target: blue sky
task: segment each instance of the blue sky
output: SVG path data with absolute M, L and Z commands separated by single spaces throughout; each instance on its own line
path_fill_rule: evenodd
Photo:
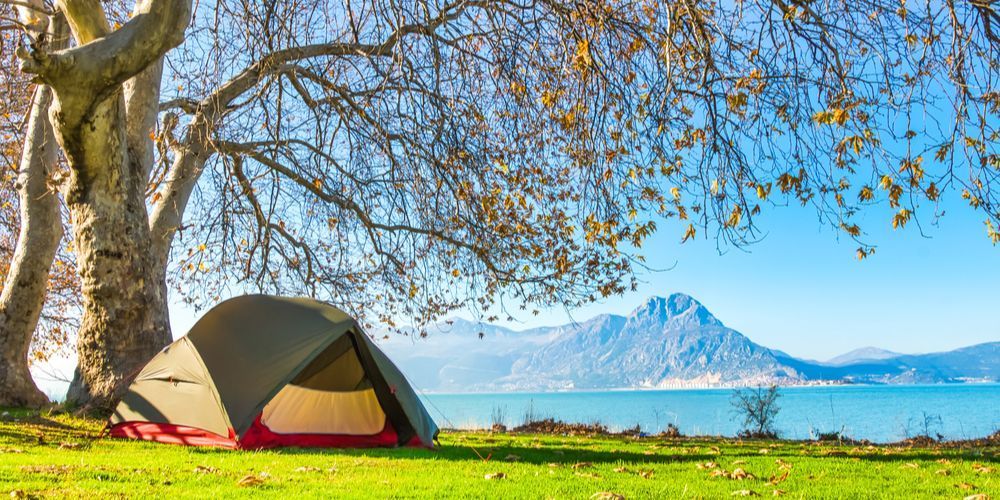
M 863 227 L 878 249 L 875 255 L 859 263 L 855 256 L 857 244 L 818 222 L 814 209 L 795 206 L 771 207 L 757 220 L 767 235 L 763 241 L 742 249 L 731 249 L 720 255 L 715 240 L 702 238 L 681 245 L 679 240 L 683 232 L 678 224 L 666 223 L 643 250 L 652 267 L 667 270 L 643 274 L 640 290 L 571 312 L 560 309 L 546 310 L 536 317 L 528 315 L 505 325 L 516 329 L 581 321 L 605 312 L 626 314 L 650 296 L 684 292 L 698 299 L 725 324 L 747 335 L 756 342 L 797 356 L 823 360 L 859 347 L 870 345 L 908 353 L 940 351 L 1000 339 L 1000 247 L 994 247 L 986 236 L 982 213 L 969 209 L 953 191 L 942 206 L 946 214 L 935 226 L 924 213 L 924 236 L 913 223 L 902 230 L 891 229 L 889 209 L 875 209 L 866 214 Z M 200 314 L 176 304 L 172 308 L 172 324 L 176 337 L 184 334 Z
M 875 255 L 859 263 L 855 256 L 856 243 L 819 224 L 813 209 L 794 206 L 772 208 L 759 220 L 767 238 L 745 249 L 732 249 L 720 255 L 714 240 L 702 238 L 680 245 L 680 229 L 672 224 L 662 229 L 646 250 L 653 267 L 673 269 L 646 275 L 638 292 L 572 313 L 578 321 L 601 312 L 627 312 L 641 303 L 646 296 L 683 292 L 696 297 L 725 324 L 744 333 L 756 342 L 800 356 L 823 360 L 858 347 L 872 345 L 902 352 L 931 352 L 1000 339 L 1000 250 L 986 238 L 982 214 L 963 206 L 956 192 L 948 195 L 957 202 L 942 205 L 946 213 L 936 226 L 924 219 L 924 236 L 912 224 L 903 230 L 892 230 L 887 210 L 874 210 L 866 215 L 865 229 L 878 249 Z M 536 322 L 560 322 L 567 317 L 564 311 L 550 311 Z

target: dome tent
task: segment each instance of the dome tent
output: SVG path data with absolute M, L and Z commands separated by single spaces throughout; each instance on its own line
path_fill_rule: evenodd
M 227 300 L 207 312 L 186 335 L 162 350 L 140 372 L 109 419 L 111 436 L 180 444 L 252 449 L 286 446 L 332 447 L 363 447 L 408 445 L 432 447 L 438 428 L 401 372 L 374 344 L 351 317 L 335 307 L 312 299 L 250 295 Z

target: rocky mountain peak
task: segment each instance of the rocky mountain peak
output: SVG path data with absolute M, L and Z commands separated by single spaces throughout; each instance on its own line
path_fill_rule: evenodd
M 655 323 L 667 326 L 686 326 L 723 325 L 720 321 L 716 318 L 697 300 L 683 293 L 674 293 L 667 297 L 654 296 L 649 298 L 645 303 L 634 311 L 630 316 L 638 321 Z

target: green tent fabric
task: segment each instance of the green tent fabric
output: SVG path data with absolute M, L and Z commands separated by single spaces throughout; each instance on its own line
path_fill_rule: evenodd
M 151 360 L 138 375 L 110 419 L 112 436 L 187 444 L 255 448 L 277 446 L 363 446 L 412 445 L 431 446 L 439 430 L 405 377 L 349 315 L 330 305 L 312 299 L 251 295 L 227 300 L 206 313 L 184 337 L 174 342 Z

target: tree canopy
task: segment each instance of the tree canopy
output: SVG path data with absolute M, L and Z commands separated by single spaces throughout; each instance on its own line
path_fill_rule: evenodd
M 494 313 L 558 304 L 574 306 L 631 289 L 643 265 L 643 245 L 665 219 L 680 221 L 682 242 L 701 235 L 741 246 L 759 239 L 755 221 L 772 205 L 791 203 L 812 207 L 824 221 L 858 242 L 859 260 L 875 252 L 861 213 L 885 214 L 876 219 L 901 230 L 941 216 L 941 199 L 958 195 L 983 216 L 986 237 L 1000 243 L 1000 211 L 997 207 L 1000 16 L 988 2 L 822 1 L 494 0 L 338 1 L 144 0 L 131 5 L 83 0 L 61 0 L 35 9 L 47 15 L 65 15 L 76 43 L 68 50 L 49 50 L 26 30 L 19 55 L 24 72 L 6 78 L 32 78 L 55 92 L 50 117 L 66 159 L 66 174 L 51 179 L 66 201 L 83 295 L 82 347 L 93 373 L 117 371 L 103 391 L 125 379 L 130 341 L 153 345 L 166 339 L 164 279 L 187 300 L 200 304 L 243 290 L 318 296 L 354 312 L 367 324 L 428 323 L 461 306 Z M 130 322 L 143 324 L 143 341 L 122 337 Z M 125 228 L 122 240 L 107 238 L 115 228 Z

